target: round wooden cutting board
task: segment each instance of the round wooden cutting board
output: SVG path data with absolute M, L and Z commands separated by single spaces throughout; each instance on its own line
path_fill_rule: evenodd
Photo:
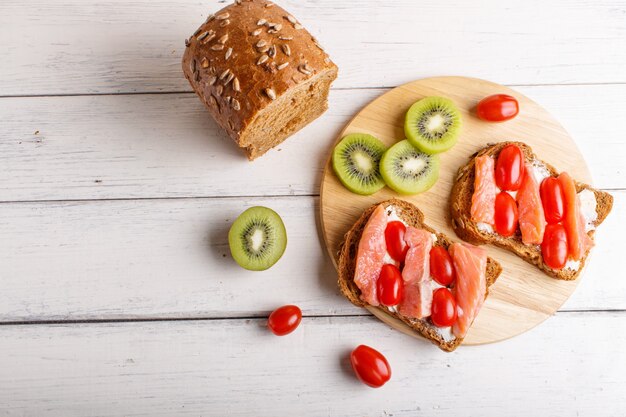
M 462 77 L 438 77 L 419 80 L 398 87 L 377 98 L 359 112 L 340 134 L 337 141 L 347 134 L 360 132 L 372 134 L 388 146 L 405 138 L 403 127 L 405 113 L 414 102 L 427 96 L 443 96 L 453 100 L 462 112 L 462 127 L 458 142 L 452 149 L 440 155 L 441 164 L 440 177 L 435 186 L 425 193 L 414 196 L 401 196 L 387 188 L 369 196 L 356 195 L 344 188 L 335 175 L 329 158 L 325 168 L 321 188 L 321 220 L 325 242 L 335 265 L 343 236 L 368 206 L 396 196 L 414 203 L 424 212 L 426 223 L 454 239 L 458 239 L 450 226 L 449 195 L 458 168 L 467 163 L 469 157 L 487 144 L 507 140 L 519 140 L 531 146 L 539 158 L 572 175 L 575 179 L 591 184 L 591 177 L 582 155 L 564 128 L 543 108 L 518 92 L 504 86 L 482 80 Z M 548 277 L 537 268 L 508 252 L 495 247 L 485 246 L 490 256 L 502 263 L 503 271 L 496 283 L 491 287 L 490 294 L 464 341 L 465 345 L 491 343 L 518 335 L 536 326 L 555 312 L 575 290 L 578 281 L 561 281 Z M 476 104 L 484 97 L 496 93 L 510 94 L 518 99 L 521 111 L 515 119 L 502 123 L 486 123 L 477 118 L 473 112 Z M 403 323 L 371 307 L 371 312 L 398 330 L 414 335 Z

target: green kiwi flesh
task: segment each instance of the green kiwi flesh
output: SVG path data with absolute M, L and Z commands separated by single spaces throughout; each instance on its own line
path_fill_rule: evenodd
M 354 133 L 346 136 L 335 146 L 332 157 L 332 163 L 334 171 L 341 182 L 347 189 L 355 193 L 363 195 L 371 195 L 386 186 L 380 174 L 379 166 L 380 160 L 386 149 L 383 143 L 373 136 L 368 134 Z
M 461 124 L 460 112 L 453 102 L 447 98 L 432 96 L 418 101 L 411 106 L 407 112 L 405 118 L 405 134 L 410 143 L 423 152 L 431 154 L 443 152 L 451 148 L 456 144 Z
M 232 257 L 242 267 L 249 270 L 259 271 L 268 269 L 280 259 L 285 250 L 287 242 L 287 235 L 283 221 L 277 213 L 268 207 L 256 206 L 245 210 L 234 222 L 229 230 L 228 239 Z
M 434 185 L 439 176 L 439 156 L 424 153 L 412 146 L 408 140 L 404 140 L 397 143 L 387 150 L 381 161 L 380 167 L 381 173 L 387 185 L 395 191 L 402 194 L 417 194 L 428 190 Z

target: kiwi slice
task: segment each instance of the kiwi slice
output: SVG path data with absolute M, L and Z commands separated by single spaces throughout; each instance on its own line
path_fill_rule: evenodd
M 269 207 L 255 206 L 244 211 L 234 222 L 230 228 L 228 238 L 232 257 L 242 267 L 249 270 L 259 271 L 268 269 L 278 261 L 284 253 L 287 242 L 286 230 L 283 222 L 279 215 Z
M 333 167 L 336 174 L 344 186 L 354 193 L 365 195 L 370 195 L 383 188 L 385 184 L 380 174 L 379 166 L 380 160 L 386 149 L 382 142 L 370 134 L 354 133 L 346 136 L 335 146 L 332 158 Z
M 417 194 L 428 190 L 434 185 L 439 176 L 439 159 L 438 155 L 426 154 L 413 147 L 408 140 L 404 140 L 397 143 L 387 150 L 381 161 L 380 168 L 382 176 L 387 185 L 395 191 L 402 194 Z
M 413 146 L 424 152 L 431 154 L 439 153 L 448 150 L 456 143 L 461 124 L 460 112 L 451 100 L 441 97 L 434 96 L 425 98 L 413 104 L 409 109 L 405 117 L 405 133 L 407 138 Z

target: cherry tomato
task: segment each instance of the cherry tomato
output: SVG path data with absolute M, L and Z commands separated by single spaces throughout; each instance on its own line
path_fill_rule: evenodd
M 302 318 L 302 313 L 299 307 L 292 305 L 285 305 L 273 311 L 270 315 L 268 321 L 268 326 L 275 335 L 282 336 L 286 335 L 294 331 L 300 323 Z
M 377 283 L 377 292 L 380 303 L 386 306 L 394 306 L 400 303 L 403 295 L 404 284 L 400 270 L 395 265 L 389 264 L 385 264 L 382 268 Z
M 545 264 L 554 269 L 561 269 L 565 266 L 568 254 L 568 246 L 567 235 L 564 226 L 561 224 L 548 224 L 545 229 L 543 241 L 541 245 L 543 260 Z
M 440 288 L 434 291 L 433 296 L 431 310 L 431 319 L 434 324 L 439 327 L 448 327 L 454 324 L 457 318 L 457 306 L 454 297 L 448 288 Z
M 503 191 L 496 195 L 495 206 L 495 230 L 501 235 L 505 237 L 512 236 L 516 231 L 518 224 L 518 212 L 516 203 L 512 196 Z
M 350 357 L 352 366 L 359 380 L 371 387 L 376 388 L 383 386 L 391 378 L 391 369 L 385 357 L 378 351 L 366 345 L 360 345 L 353 350 Z
M 385 237 L 387 250 L 393 259 L 399 262 L 403 262 L 406 256 L 408 250 L 408 246 L 404 239 L 406 228 L 402 222 L 398 221 L 389 222 L 385 230 Z
M 478 117 L 484 121 L 495 122 L 501 122 L 509 120 L 515 117 L 519 111 L 519 105 L 517 100 L 512 96 L 504 94 L 495 94 L 487 97 L 480 101 L 476 109 Z
M 549 224 L 553 224 L 561 222 L 564 216 L 564 193 L 560 182 L 554 177 L 547 177 L 542 182 L 540 186 L 540 195 L 545 215 L 546 220 Z
M 435 281 L 444 286 L 448 286 L 455 280 L 456 276 L 452 260 L 447 250 L 441 246 L 434 246 L 430 252 L 430 272 Z
M 495 168 L 495 175 L 496 185 L 502 190 L 515 191 L 519 189 L 521 185 L 525 169 L 524 168 L 524 157 L 520 148 L 514 144 L 508 144 L 500 151 Z

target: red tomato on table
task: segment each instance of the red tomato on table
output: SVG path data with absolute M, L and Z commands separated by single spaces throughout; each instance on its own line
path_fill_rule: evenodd
M 453 325 L 457 318 L 457 307 L 455 299 L 449 289 L 445 288 L 440 288 L 434 291 L 431 310 L 431 319 L 434 324 L 439 327 L 448 327 Z
M 540 195 L 547 223 L 552 224 L 558 223 L 562 221 L 564 216 L 564 195 L 562 187 L 558 179 L 554 177 L 547 177 L 542 182 L 540 186 Z
M 484 121 L 495 122 L 501 122 L 509 120 L 515 117 L 519 112 L 519 105 L 517 100 L 512 96 L 504 94 L 495 94 L 487 97 L 480 101 L 476 108 L 477 116 Z
M 395 265 L 389 264 L 385 264 L 382 268 L 377 283 L 377 293 L 380 303 L 386 306 L 395 306 L 399 304 L 403 296 L 404 282 L 400 270 Z
M 516 203 L 512 196 L 506 192 L 503 191 L 496 195 L 495 208 L 495 229 L 501 236 L 508 237 L 513 235 L 517 229 L 518 225 L 518 212 Z
M 376 388 L 383 386 L 391 378 L 391 369 L 387 360 L 380 352 L 366 345 L 360 345 L 353 350 L 350 357 L 352 366 L 359 380 L 371 387 Z
M 568 255 L 568 243 L 566 231 L 563 225 L 559 224 L 548 224 L 546 227 L 543 241 L 541 245 L 542 254 L 544 263 L 550 267 L 558 270 L 563 268 L 566 263 Z
M 452 260 L 447 250 L 441 246 L 434 246 L 430 252 L 430 273 L 435 281 L 444 286 L 448 286 L 455 280 L 456 276 Z
M 524 156 L 520 148 L 514 144 L 510 144 L 503 147 L 498 156 L 495 167 L 495 178 L 496 184 L 501 190 L 516 191 L 520 188 L 525 171 Z
M 393 221 L 389 222 L 385 230 L 385 239 L 388 253 L 393 259 L 401 263 L 405 258 L 408 250 L 408 246 L 405 241 L 404 236 L 406 231 L 406 227 L 401 221 Z
M 286 305 L 277 309 L 270 314 L 268 321 L 268 326 L 275 335 L 282 336 L 291 333 L 297 328 L 301 321 L 302 315 L 300 308 L 294 305 Z

